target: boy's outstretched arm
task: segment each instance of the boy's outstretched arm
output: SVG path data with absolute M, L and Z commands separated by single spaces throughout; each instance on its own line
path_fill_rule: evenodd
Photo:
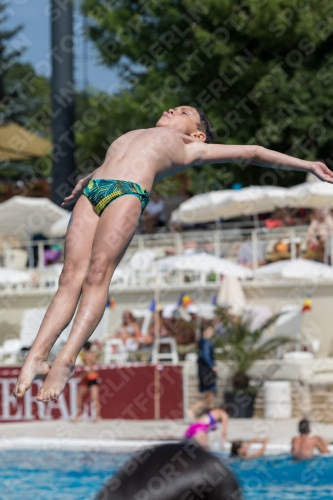
M 195 141 L 185 145 L 187 153 L 187 161 L 192 166 L 208 163 L 224 163 L 243 162 L 264 167 L 279 169 L 294 170 L 298 170 L 312 173 L 323 181 L 333 183 L 333 172 L 323 163 L 306 161 L 256 145 L 230 145 L 208 144 Z

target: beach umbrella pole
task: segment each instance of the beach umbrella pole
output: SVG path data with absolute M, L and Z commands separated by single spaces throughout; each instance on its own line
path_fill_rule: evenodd
M 258 267 L 258 239 L 257 230 L 253 230 L 251 234 L 252 244 L 252 253 L 253 269 L 257 269 Z
M 154 288 L 154 301 L 155 305 L 154 312 L 154 332 L 155 340 L 159 339 L 160 335 L 160 319 L 158 310 L 158 306 L 160 299 L 160 282 L 159 277 L 160 279 L 158 264 L 157 266 L 155 262 L 154 267 L 155 271 Z
M 290 229 L 290 241 L 291 255 L 291 259 L 294 260 L 297 258 L 296 246 L 295 237 L 295 233 L 293 229 Z
M 160 318 L 158 310 L 158 306 L 160 299 L 160 282 L 159 269 L 157 264 L 155 262 L 154 266 L 155 270 L 154 302 L 155 302 L 154 319 L 154 343 L 158 340 L 160 336 Z M 160 419 L 160 373 L 158 363 L 154 367 L 154 416 L 155 420 Z

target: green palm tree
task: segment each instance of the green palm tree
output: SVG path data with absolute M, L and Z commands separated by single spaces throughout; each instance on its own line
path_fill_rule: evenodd
M 248 314 L 244 315 L 235 321 L 228 316 L 223 309 L 217 308 L 216 313 L 225 328 L 225 332 L 224 336 L 213 340 L 214 344 L 220 351 L 217 355 L 217 359 L 225 361 L 231 365 L 234 374 L 232 379 L 234 390 L 247 390 L 249 385 L 250 377 L 246 374 L 255 361 L 266 358 L 274 352 L 278 348 L 284 345 L 294 342 L 294 339 L 286 336 L 278 336 L 265 340 L 263 336 L 266 330 L 276 322 L 282 313 L 274 315 L 265 322 L 261 327 L 254 330 L 251 329 L 252 317 Z

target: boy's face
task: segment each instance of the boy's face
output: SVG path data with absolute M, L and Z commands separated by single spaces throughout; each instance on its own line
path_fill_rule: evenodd
M 197 129 L 200 122 L 200 118 L 199 114 L 195 108 L 188 106 L 179 106 L 181 107 L 171 108 L 166 111 L 164 111 L 161 117 L 156 124 L 156 127 L 163 127 L 172 129 L 189 136 L 195 137 L 202 141 L 204 141 L 206 137 L 204 133 Z

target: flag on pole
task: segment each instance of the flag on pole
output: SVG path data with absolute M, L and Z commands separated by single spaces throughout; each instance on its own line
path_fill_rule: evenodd
M 109 296 L 106 304 L 106 308 L 110 308 L 111 310 L 115 308 L 116 306 L 116 302 L 113 296 Z
M 307 311 L 311 311 L 312 309 L 312 303 L 311 296 L 308 296 L 305 300 L 303 304 L 302 311 L 303 312 Z

